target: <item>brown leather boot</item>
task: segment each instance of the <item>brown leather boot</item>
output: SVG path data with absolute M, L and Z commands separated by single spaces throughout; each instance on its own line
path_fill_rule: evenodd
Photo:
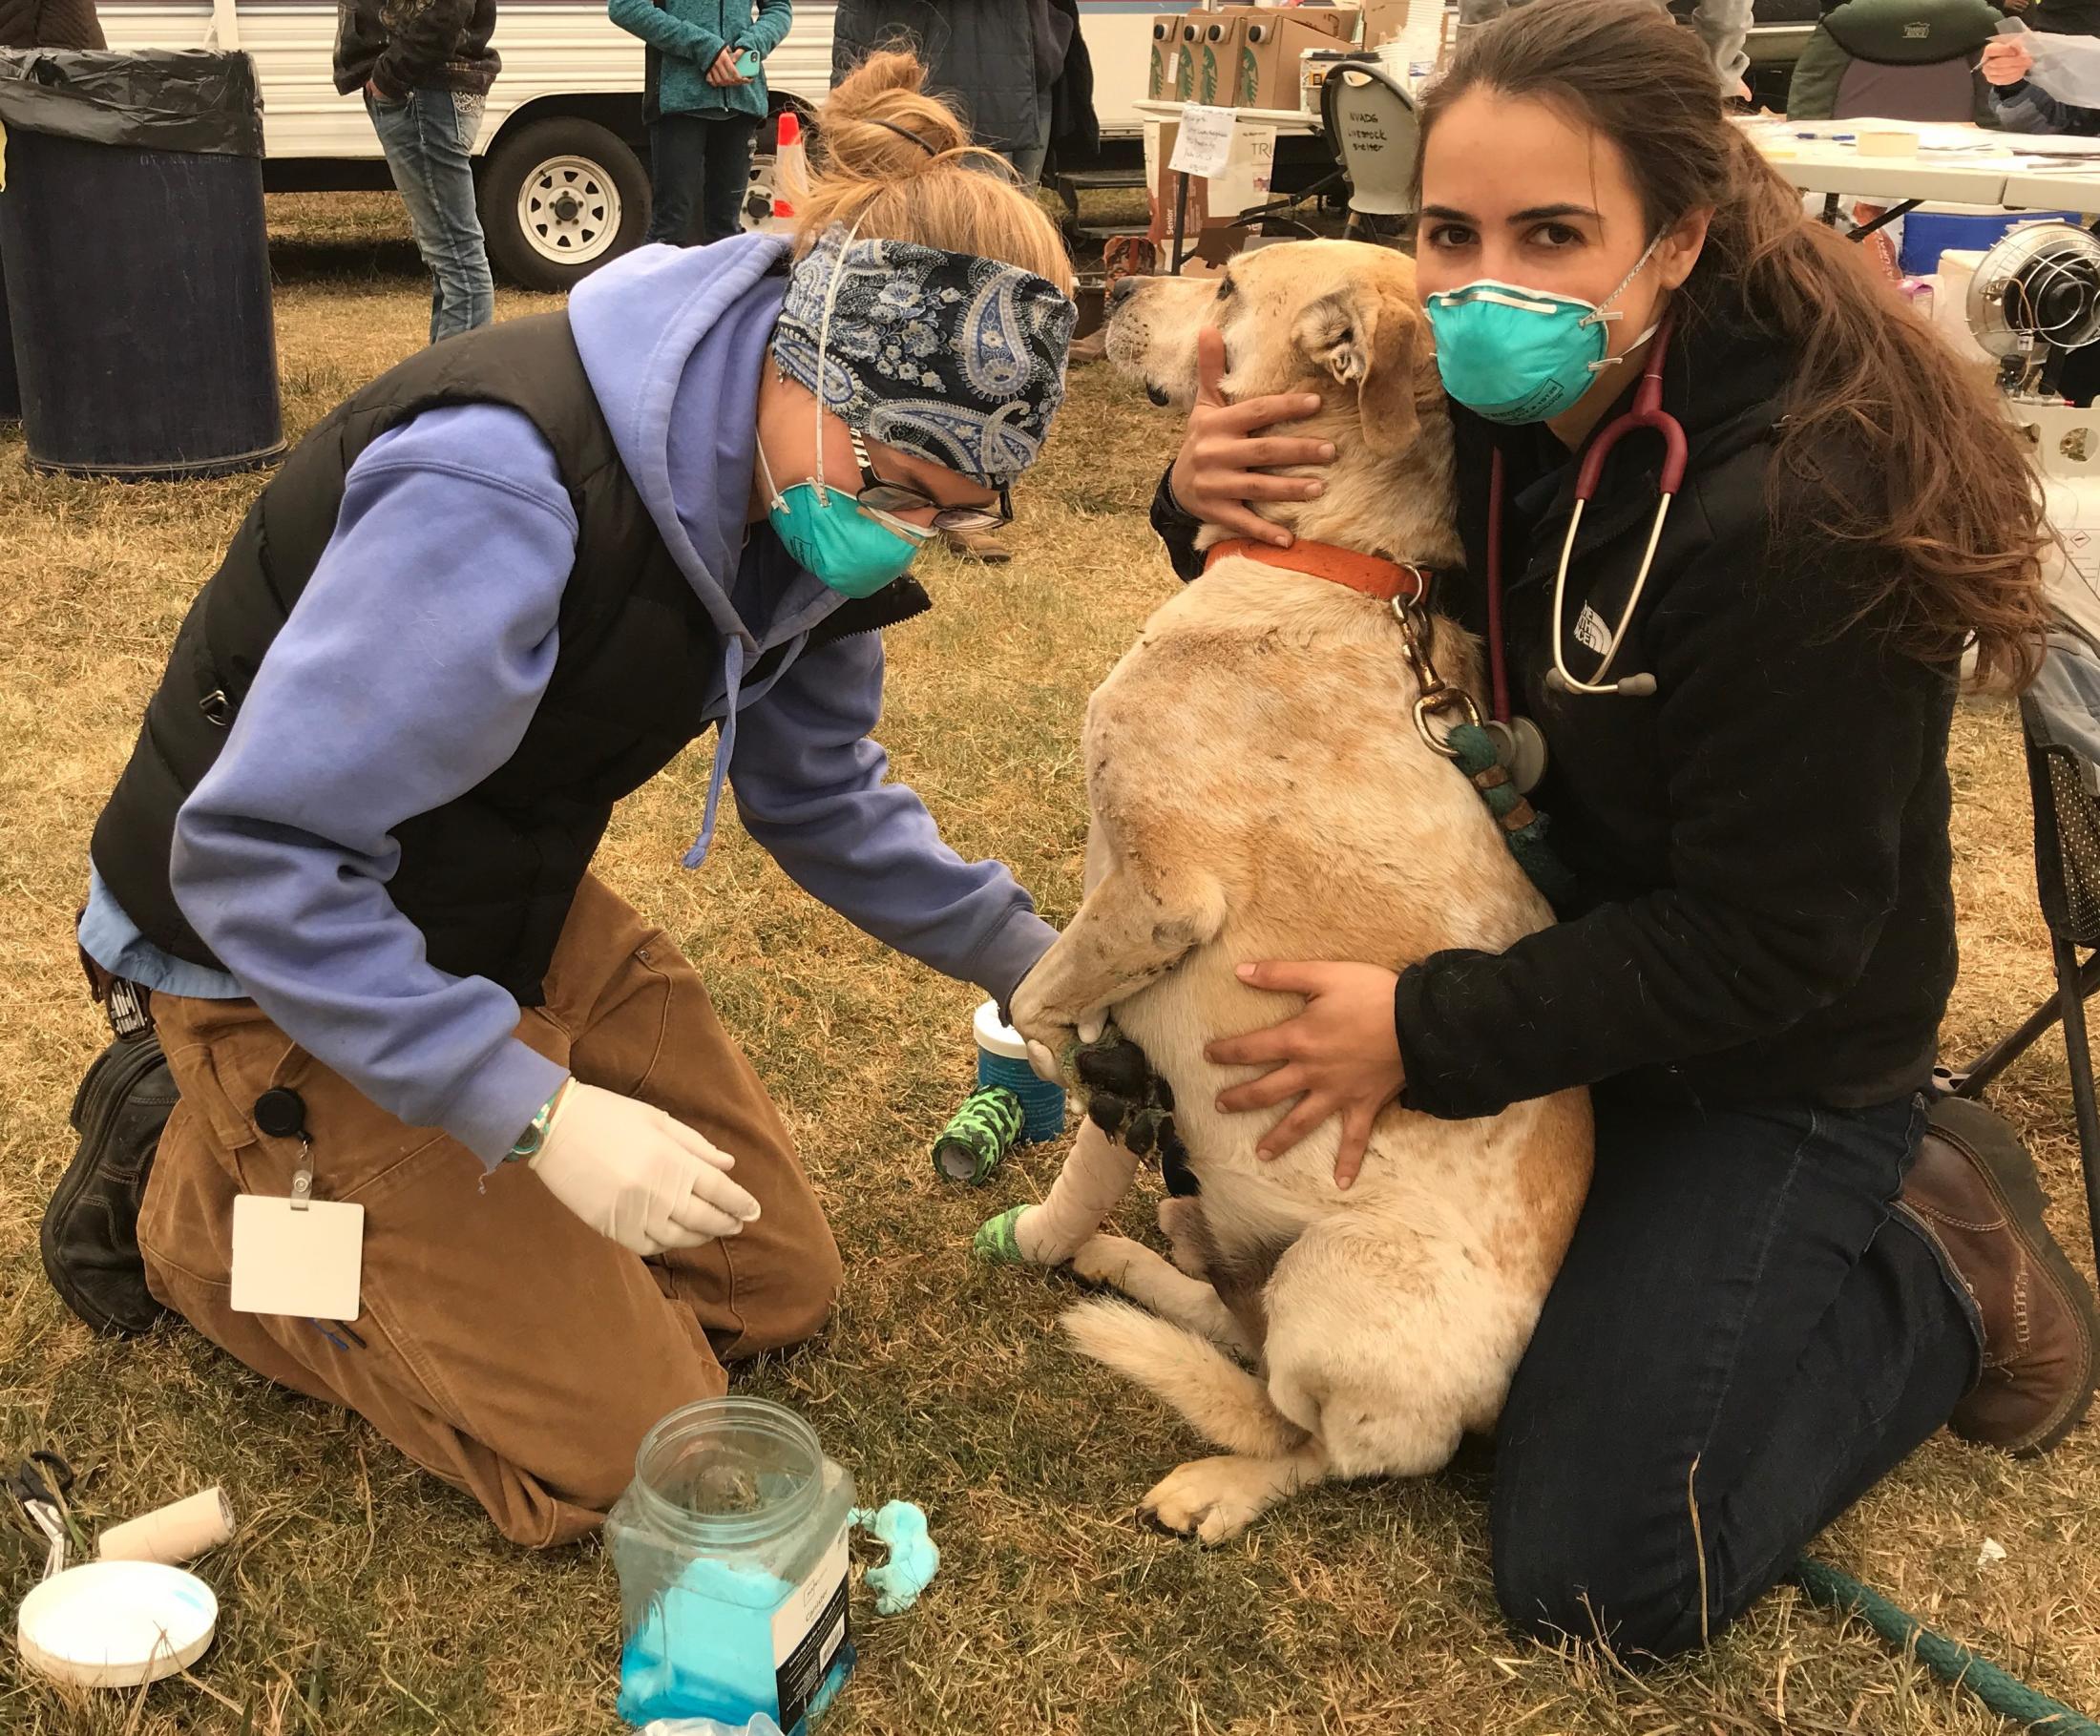
M 2044 1194 L 2032 1161 L 2007 1124 L 1978 1102 L 1949 1098 L 1935 1105 L 1931 1124 L 1901 1189 L 1900 1207 L 1933 1240 L 1974 1301 L 1983 1329 L 1983 1371 L 1978 1384 L 1955 1410 L 1948 1426 L 1962 1438 L 2001 1448 L 2015 1456 L 2036 1456 L 2056 1445 L 2083 1417 L 2095 1389 L 2095 1342 L 2100 1336 L 2092 1292 L 2044 1224 Z
M 948 549 L 954 554 L 987 564 L 1004 564 L 1012 559 L 1011 551 L 990 533 L 972 531 L 946 531 L 943 534 Z

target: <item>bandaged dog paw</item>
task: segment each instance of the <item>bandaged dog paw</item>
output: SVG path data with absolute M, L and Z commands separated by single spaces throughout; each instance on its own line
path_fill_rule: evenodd
M 1063 1263 L 1069 1251 L 1056 1229 L 1054 1215 L 1039 1204 L 1014 1206 L 980 1224 L 972 1241 L 973 1257 L 994 1264 L 1053 1266 Z

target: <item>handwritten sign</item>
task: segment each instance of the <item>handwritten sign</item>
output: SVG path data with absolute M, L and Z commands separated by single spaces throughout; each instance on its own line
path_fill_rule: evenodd
M 1222 174 L 1228 166 L 1232 151 L 1234 111 L 1191 103 L 1183 107 L 1179 131 L 1169 166 L 1175 173 L 1208 178 Z

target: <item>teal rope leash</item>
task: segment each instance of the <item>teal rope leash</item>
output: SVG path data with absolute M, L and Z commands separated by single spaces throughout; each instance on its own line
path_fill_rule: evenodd
M 1456 724 L 1449 732 L 1445 742 L 1457 763 L 1476 785 L 1504 836 L 1510 850 L 1540 892 L 1551 903 L 1559 904 L 1573 891 L 1573 877 L 1546 842 L 1547 818 L 1534 810 L 1499 761 L 1493 738 L 1478 723 Z
M 1969 1690 L 1991 1710 L 2027 1729 L 2048 1732 L 2049 1736 L 2100 1736 L 2100 1725 L 2023 1683 L 1953 1640 L 1927 1628 L 1917 1619 L 1848 1575 L 1805 1557 L 1795 1567 L 1794 1578 L 1810 1600 L 1839 1615 L 1859 1615 L 1891 1648 L 1915 1654 L 1939 1679 Z

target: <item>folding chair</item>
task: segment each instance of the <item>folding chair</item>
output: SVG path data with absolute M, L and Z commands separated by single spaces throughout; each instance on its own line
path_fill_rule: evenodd
M 1964 1072 L 1942 1071 L 1938 1082 L 1942 1094 L 1973 1099 L 2055 1023 L 2063 1025 L 2087 1204 L 2097 1245 L 2100 1242 L 2100 1124 L 2085 1003 L 2100 985 L 2100 718 L 2087 716 L 2081 727 L 2061 703 L 2067 689 L 2056 683 L 2022 698 L 2021 713 L 2033 810 L 2037 887 L 2043 916 L 2050 933 L 2058 990 L 2019 1027 Z
M 1410 93 L 1378 65 L 1345 63 L 1333 70 L 1321 87 L 1323 128 L 1330 147 L 1349 181 L 1347 237 L 1385 241 L 1400 235 L 1417 210 L 1412 182 L 1419 133 L 1416 104 Z

